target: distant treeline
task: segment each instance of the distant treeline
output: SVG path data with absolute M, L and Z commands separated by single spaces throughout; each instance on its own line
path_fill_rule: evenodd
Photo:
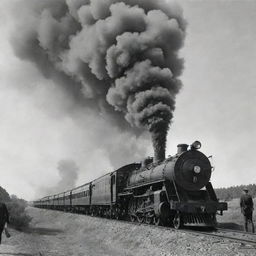
M 219 200 L 223 200 L 227 201 L 231 200 L 235 198 L 240 198 L 243 192 L 243 190 L 245 187 L 249 190 L 249 194 L 253 195 L 252 196 L 252 197 L 256 197 L 256 184 L 249 184 L 251 185 L 246 185 L 234 186 L 226 188 L 219 188 L 215 189 L 216 195 L 217 193 L 217 198 L 221 199 Z

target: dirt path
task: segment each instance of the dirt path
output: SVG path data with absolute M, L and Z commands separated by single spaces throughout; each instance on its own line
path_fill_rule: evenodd
M 3 237 L 3 243 L 0 247 L 0 256 L 8 255 L 41 256 L 97 256 L 101 255 L 108 256 L 160 256 L 183 255 L 195 255 L 199 256 L 210 255 L 228 256 L 239 255 L 256 255 L 256 250 L 255 248 L 234 242 L 189 234 L 182 232 L 174 232 L 167 230 L 160 230 L 145 226 L 136 226 L 130 223 L 126 223 L 67 213 L 32 208 L 28 208 L 27 211 L 33 218 L 30 229 L 25 232 L 19 232 L 14 230 L 10 230 L 12 237 L 9 239 Z

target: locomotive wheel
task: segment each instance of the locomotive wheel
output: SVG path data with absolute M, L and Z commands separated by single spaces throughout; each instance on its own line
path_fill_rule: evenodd
M 162 224 L 162 222 L 160 218 L 156 216 L 154 216 L 153 220 L 153 224 L 157 226 L 161 226 Z
M 117 211 L 114 216 L 115 219 L 118 220 L 120 219 L 119 213 Z
M 175 229 L 180 229 L 182 226 L 182 220 L 180 214 L 176 214 L 176 215 L 173 220 L 173 225 Z
M 217 222 L 216 215 L 215 213 L 212 217 L 212 221 L 213 223 L 212 227 L 213 229 L 217 229 Z
M 139 223 L 143 223 L 145 219 L 144 216 L 137 216 L 137 219 Z
M 146 216 L 145 221 L 146 224 L 152 224 L 152 217 L 150 217 Z
M 130 218 L 131 222 L 135 222 L 136 220 L 136 216 L 132 215 L 130 215 Z

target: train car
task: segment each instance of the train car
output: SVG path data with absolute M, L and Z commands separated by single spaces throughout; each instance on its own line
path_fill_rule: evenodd
M 71 194 L 72 210 L 76 212 L 80 212 L 82 213 L 89 214 L 91 202 L 91 183 L 87 183 L 85 184 L 80 186 L 73 189 L 72 188 Z
M 38 208 L 42 208 L 42 203 L 41 198 L 40 200 L 36 200 L 32 202 L 33 206 Z
M 158 225 L 164 224 L 165 225 L 173 224 L 175 228 L 179 228 L 183 225 L 201 225 L 214 227 L 216 224 L 216 215 L 218 211 L 220 214 L 227 209 L 227 203 L 219 203 L 210 181 L 212 167 L 208 158 L 198 150 L 201 146 L 200 142 L 196 141 L 191 145 L 189 151 L 187 143 L 178 145 L 178 151 L 176 155 L 169 157 L 160 163 L 142 164 L 142 167 L 131 171 L 127 181 L 127 185 L 125 189 L 129 202 L 128 213 L 132 221 L 138 220 L 140 222 L 154 223 Z
M 65 206 L 64 197 L 64 192 L 60 193 L 55 196 L 56 202 L 55 208 L 58 210 L 63 210 Z
M 45 197 L 39 200 L 39 207 L 42 208 L 47 208 L 47 203 L 48 197 L 49 196 Z
M 39 200 L 33 202 L 33 204 L 35 207 L 42 208 L 47 208 L 48 196 L 45 197 Z
M 46 205 L 46 208 L 50 209 L 54 209 L 54 196 L 56 195 L 50 195 L 48 198 Z
M 54 210 L 55 208 L 57 210 L 59 206 L 59 195 L 57 194 L 55 195 L 53 195 L 53 200 L 52 198 L 53 202 L 53 206 L 52 204 Z
M 50 208 L 50 196 L 48 196 L 44 198 L 43 203 L 43 208 L 47 208 L 45 209 Z
M 66 211 L 72 211 L 72 200 L 71 196 L 72 194 L 72 190 L 67 190 L 69 191 L 65 191 L 64 194 L 64 206 L 63 210 Z
M 95 180 L 91 182 L 91 208 L 90 210 L 92 215 L 96 215 L 116 218 L 117 219 L 121 218 L 125 218 L 127 214 L 127 207 L 128 203 L 127 198 L 123 196 L 124 189 L 126 186 L 129 175 L 131 169 L 138 168 L 141 164 L 133 163 L 122 167 Z
M 98 178 L 91 182 L 91 210 L 90 210 L 92 215 L 98 215 L 102 216 L 106 215 L 110 215 L 110 211 L 113 200 L 113 193 L 111 193 L 111 186 L 112 188 L 111 179 L 111 173 L 109 173 L 105 175 Z

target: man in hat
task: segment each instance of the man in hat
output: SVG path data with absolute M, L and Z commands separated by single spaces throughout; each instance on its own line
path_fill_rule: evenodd
M 254 227 L 253 221 L 252 218 L 254 207 L 253 209 L 254 204 L 253 203 L 252 197 L 248 192 L 248 190 L 249 189 L 245 188 L 243 189 L 244 193 L 241 197 L 240 199 L 240 203 L 241 211 L 243 214 L 244 215 L 245 227 L 246 232 L 248 232 L 248 223 L 249 221 L 252 225 L 252 230 L 253 234 L 255 232 Z

